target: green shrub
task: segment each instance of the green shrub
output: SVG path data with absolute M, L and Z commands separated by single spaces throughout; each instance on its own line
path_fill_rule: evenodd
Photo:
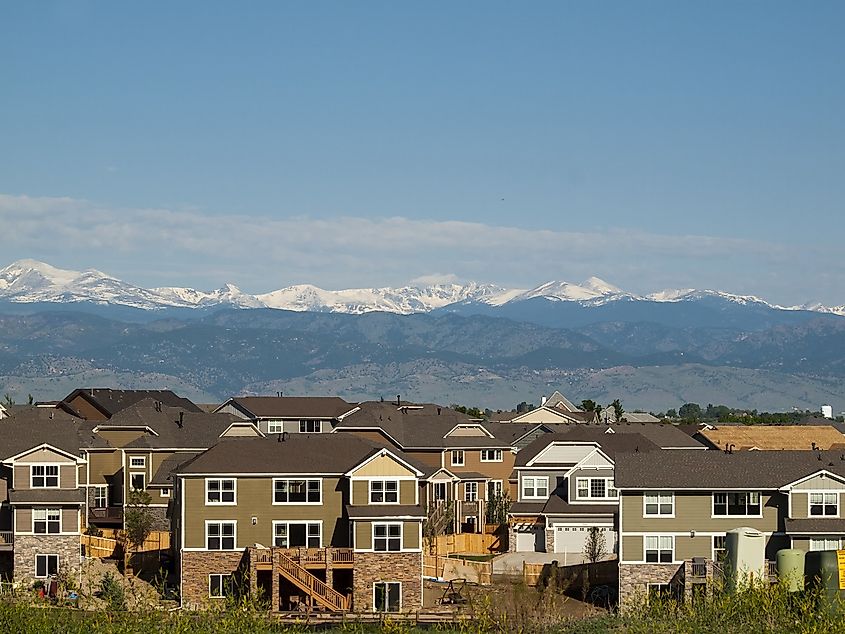
M 107 601 L 110 611 L 126 611 L 126 601 L 125 590 L 119 581 L 110 573 L 106 573 L 102 578 L 100 584 L 100 597 Z

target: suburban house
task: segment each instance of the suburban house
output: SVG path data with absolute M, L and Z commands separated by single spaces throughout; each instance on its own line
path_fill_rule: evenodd
M 597 422 L 598 418 L 595 412 L 587 412 L 577 407 L 559 392 L 555 391 L 549 398 L 543 397 L 540 406 L 525 412 L 506 412 L 493 414 L 493 420 L 497 422 L 504 422 L 520 424 L 541 423 L 586 423 Z
M 229 399 L 215 409 L 214 413 L 227 413 L 242 419 L 254 422 L 263 434 L 292 433 L 328 433 L 346 417 L 356 410 L 357 406 L 349 403 L 337 397 L 242 396 Z
M 664 451 L 657 455 L 642 453 L 620 453 L 615 458 L 615 484 L 620 496 L 619 527 L 619 594 L 622 604 L 657 593 L 690 594 L 695 586 L 705 588 L 721 574 L 720 559 L 724 551 L 726 531 L 747 527 L 762 533 L 766 541 L 766 557 L 771 563 L 779 549 L 790 547 L 806 550 L 840 549 L 845 537 L 845 514 L 842 497 L 845 492 L 845 454 L 841 451 L 755 451 L 729 452 L 711 450 L 707 451 Z
M 74 390 L 54 406 L 61 409 L 75 416 L 91 421 L 106 421 L 116 414 L 145 400 L 156 401 L 169 407 L 179 408 L 187 412 L 198 413 L 202 412 L 201 408 L 188 399 L 179 396 L 170 390 L 127 390 L 104 388 L 86 388 Z
M 414 404 L 401 402 L 362 402 L 356 411 L 345 418 L 333 431 L 337 434 L 352 434 L 395 449 L 424 466 L 425 476 L 423 482 L 422 500 L 427 509 L 453 504 L 455 524 L 452 528 L 457 532 L 480 532 L 486 521 L 486 502 L 494 497 L 508 495 L 513 499 L 515 492 L 510 482 L 515 455 L 510 436 L 504 439 L 495 436 L 497 425 L 481 422 L 457 411 L 434 404 Z
M 421 470 L 401 453 L 348 434 L 292 434 L 263 438 L 229 438 L 178 467 L 175 473 L 174 530 L 182 587 L 182 603 L 186 608 L 204 605 L 238 591 L 260 592 L 277 611 L 310 602 L 332 611 L 411 611 L 422 606 L 422 524 L 424 513 L 419 498 Z

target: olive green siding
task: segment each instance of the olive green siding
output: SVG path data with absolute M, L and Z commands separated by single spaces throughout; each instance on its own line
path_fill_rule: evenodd
M 417 503 L 416 492 L 418 485 L 418 480 L 399 480 L 399 504 L 406 505 L 413 505 Z M 352 480 L 352 503 L 356 506 L 369 504 L 369 480 Z M 391 479 L 388 475 L 385 480 Z
M 354 526 L 355 528 L 355 540 L 354 544 L 355 548 L 363 550 L 368 550 L 372 549 L 372 524 L 369 522 L 355 522 Z
M 352 481 L 352 503 L 356 505 L 365 505 L 369 504 L 369 481 Z
M 59 488 L 64 489 L 74 489 L 77 487 L 76 476 L 77 474 L 76 465 L 72 464 L 61 464 L 59 467 Z M 16 465 L 14 468 L 14 479 L 13 488 L 19 490 L 26 490 L 31 488 L 30 469 L 30 465 Z
M 259 543 L 270 546 L 273 542 L 273 521 L 296 520 L 323 521 L 323 547 L 347 547 L 349 540 L 348 522 L 343 518 L 345 498 L 338 478 L 322 478 L 322 504 L 273 504 L 273 479 L 265 477 L 238 477 L 236 485 L 236 505 L 205 505 L 205 478 L 187 478 L 183 479 L 186 510 L 184 529 L 186 548 L 205 548 L 205 520 L 237 520 L 237 549 Z M 256 517 L 256 525 L 252 524 L 252 517 Z
M 383 520 L 377 520 L 357 521 L 354 523 L 355 541 L 354 545 L 357 550 L 368 550 L 372 549 L 372 539 L 373 523 L 396 523 L 388 518 Z M 416 521 L 404 521 L 402 524 L 402 548 L 405 550 L 421 548 L 419 535 L 420 531 L 420 523 Z
M 400 492 L 400 504 L 405 505 L 413 505 L 417 503 L 417 498 L 416 494 L 418 487 L 418 480 L 403 480 L 399 482 Z
M 808 501 L 809 493 L 803 493 L 793 492 L 791 495 L 791 518 L 803 519 L 808 517 Z
M 91 452 L 86 455 L 89 463 L 88 467 L 90 475 L 91 484 L 109 484 L 109 479 L 122 469 L 121 454 L 118 450 L 111 452 Z
M 416 549 L 421 547 L 419 536 L 420 530 L 420 522 L 403 522 L 403 547 L 407 549 Z
M 793 538 L 791 547 L 797 549 L 802 550 L 806 552 L 809 551 L 810 542 L 809 538 L 801 538 L 799 539 Z
M 15 531 L 23 533 L 31 533 L 33 529 L 33 508 L 29 507 L 20 507 L 15 509 Z M 79 512 L 77 508 L 61 508 L 61 533 L 73 533 L 79 531 Z
M 621 528 L 622 532 L 648 532 L 652 533 L 688 531 L 692 529 L 704 532 L 724 532 L 740 526 L 753 528 L 765 532 L 772 532 L 783 530 L 783 519 L 786 515 L 786 497 L 782 494 L 761 494 L 763 517 L 712 517 L 712 492 L 676 492 L 674 499 L 674 517 L 652 517 L 644 518 L 644 498 L 642 492 L 626 493 L 621 498 L 622 509 L 621 514 L 623 524 Z
M 98 432 L 98 435 L 108 441 L 112 446 L 119 447 L 123 447 L 128 444 L 146 434 L 148 432 L 141 430 L 112 430 L 101 428 Z
M 644 558 L 643 546 L 644 548 L 643 538 L 640 536 L 622 536 L 622 561 L 642 561 Z

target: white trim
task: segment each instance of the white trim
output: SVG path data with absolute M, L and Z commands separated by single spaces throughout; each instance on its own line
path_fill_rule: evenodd
M 369 505 L 399 505 L 400 503 L 401 491 L 400 480 L 388 477 L 368 479 L 368 501 Z M 373 484 L 376 482 L 382 482 L 382 489 L 381 494 L 383 499 L 380 503 L 373 500 Z M 387 498 L 388 493 L 387 488 L 387 483 L 395 483 L 396 486 L 395 491 L 396 500 L 392 502 L 388 501 Z
M 539 452 L 532 458 L 526 462 L 526 467 L 532 467 L 535 463 L 548 464 L 561 464 L 559 460 L 552 463 L 544 463 L 539 459 L 552 448 L 557 447 L 581 447 L 588 448 L 592 447 L 594 451 L 591 451 L 572 466 L 573 469 L 585 459 L 595 453 L 595 450 L 601 448 L 598 443 L 590 441 L 551 441 Z M 604 453 L 605 458 L 609 459 Z M 614 461 L 610 461 L 612 465 Z
M 503 462 L 503 458 L 504 452 L 500 449 L 480 449 L 480 462 L 485 463 L 499 463 Z M 498 458 L 490 459 L 485 459 L 484 454 L 489 451 L 490 452 L 494 452 L 494 456 L 498 455 Z
M 387 614 L 393 614 L 402 612 L 403 596 L 402 581 L 374 581 L 372 585 L 372 611 Z M 376 601 L 375 597 L 376 587 L 377 584 L 394 584 L 399 585 L 399 608 L 394 612 L 382 611 L 376 610 Z
M 28 488 L 32 490 L 49 490 L 62 489 L 61 484 L 61 467 L 63 463 L 26 463 L 29 467 L 29 473 Z M 37 486 L 33 485 L 33 469 L 36 467 L 45 467 L 44 475 L 38 477 L 43 477 L 45 482 L 44 486 Z M 54 477 L 52 476 L 47 476 L 46 467 L 56 467 L 57 471 L 56 478 L 57 483 L 56 486 L 47 486 L 47 477 Z M 73 468 L 77 468 L 75 464 Z M 21 488 L 16 486 L 15 486 L 15 488 Z
M 273 520 L 271 523 L 272 527 L 271 542 L 274 547 L 278 547 L 275 545 L 276 535 L 276 525 L 287 525 L 287 531 L 288 547 L 277 546 L 280 548 L 295 548 L 299 546 L 290 546 L 290 525 L 306 525 L 306 545 L 301 546 L 307 548 L 323 548 L 323 520 L 319 519 L 309 520 L 290 519 L 292 520 Z M 318 546 L 311 546 L 307 545 L 308 539 L 308 524 L 318 525 L 319 529 L 318 540 Z
M 44 535 L 46 536 L 59 534 L 64 534 L 63 527 L 63 508 L 36 507 L 31 509 L 31 534 L 36 535 Z M 48 515 L 51 511 L 58 512 L 58 522 L 59 528 L 58 533 L 52 532 L 54 533 L 49 532 L 49 527 L 50 521 Z M 36 512 L 41 512 L 42 510 L 45 514 L 45 519 L 37 521 L 43 521 L 45 525 L 45 533 L 36 533 L 35 528 L 36 519 L 35 516 Z
M 384 457 L 386 456 L 391 458 L 405 467 L 417 477 L 423 476 L 424 474 L 412 465 L 395 454 L 386 448 L 382 448 L 376 453 L 354 466 L 346 473 L 341 474 L 348 477 L 352 477 L 355 471 L 360 469 L 379 457 Z
M 225 477 L 218 477 L 216 478 L 205 478 L 205 506 L 233 506 L 237 505 L 237 478 Z M 209 482 L 216 481 L 220 483 L 220 487 L 219 491 L 221 500 L 216 502 L 208 500 L 209 492 Z M 231 481 L 233 484 L 232 494 L 234 499 L 230 502 L 223 501 L 223 481 Z
M 147 474 L 144 472 L 137 471 L 129 473 L 128 484 L 129 492 L 136 491 L 145 491 L 147 483 Z M 140 489 L 133 487 L 132 480 L 134 476 L 141 476 L 144 481 L 144 486 Z
M 193 550 L 203 550 L 211 552 L 229 552 L 238 550 L 237 531 L 238 533 L 237 527 L 238 521 L 234 519 L 229 520 L 205 520 L 204 524 L 205 528 L 204 539 L 204 543 L 205 547 L 200 549 L 190 549 Z M 221 534 L 218 538 L 221 540 L 221 547 L 223 539 L 222 532 L 222 524 L 231 524 L 234 526 L 233 533 L 233 548 L 229 549 L 228 548 L 210 549 L 208 547 L 209 535 L 208 529 L 210 524 L 221 524 Z
M 665 491 L 655 491 L 642 495 L 643 505 L 643 519 L 675 518 L 676 500 L 674 491 Z M 669 514 L 663 514 L 660 509 L 661 504 L 660 497 L 667 494 L 671 497 L 672 512 Z M 657 496 L 658 513 L 647 513 L 647 496 L 650 495 Z
M 841 516 L 841 503 L 840 496 L 841 490 L 802 490 L 799 492 L 807 494 L 807 519 L 814 519 L 819 518 L 824 519 L 839 519 Z M 811 514 L 811 498 L 813 494 L 821 494 L 823 497 L 822 507 L 828 506 L 824 501 L 824 495 L 833 495 L 836 499 L 836 515 L 828 515 L 824 514 L 820 515 L 815 515 Z
M 61 556 L 57 553 L 35 553 L 33 562 L 34 566 L 33 571 L 33 577 L 37 579 L 46 579 L 50 578 L 49 567 L 49 561 L 48 559 L 47 574 L 43 576 L 39 576 L 37 573 L 38 566 L 37 562 L 39 557 L 56 557 L 56 571 L 59 572 L 61 565 Z
M 481 424 L 477 423 L 458 423 L 444 435 L 443 438 L 450 437 L 452 433 L 458 429 L 466 429 L 470 428 L 475 429 L 480 429 L 489 438 L 494 438 L 494 435 L 492 434 L 485 428 Z
M 394 552 L 404 552 L 404 527 L 403 522 L 389 521 L 383 521 L 381 522 L 372 522 L 371 527 L 371 548 L 372 552 L 385 552 L 389 553 Z M 376 526 L 387 526 L 386 536 L 383 538 L 378 538 L 385 540 L 388 547 L 391 540 L 395 540 L 397 537 L 390 537 L 390 527 L 395 526 L 399 526 L 399 544 L 400 548 L 397 550 L 392 550 L 388 548 L 384 550 L 378 550 L 375 548 L 376 538 L 375 532 L 376 530 Z
M 676 551 L 675 535 L 669 534 L 656 534 L 652 535 L 643 535 L 643 561 L 650 564 L 671 564 L 682 563 L 678 560 L 677 562 Z M 668 562 L 664 562 L 660 561 L 660 553 L 666 549 L 660 547 L 660 538 L 667 538 L 671 539 L 671 549 L 672 561 Z M 647 550 L 657 551 L 658 555 L 658 560 L 649 562 L 647 559 Z M 652 538 L 657 539 L 657 548 L 648 549 L 647 544 L 648 538 Z
M 243 428 L 250 428 L 258 433 L 256 434 L 262 438 L 266 437 L 265 433 L 261 431 L 257 424 L 251 421 L 245 421 L 236 421 L 230 424 L 218 437 L 220 438 L 227 437 L 227 433 L 234 427 Z
M 77 464 L 82 464 L 88 462 L 83 458 L 72 454 L 47 443 L 43 443 L 10 457 L 9 457 L 2 461 L 2 464 L 9 465 L 23 457 L 30 454 L 43 449 L 47 449 L 66 457 Z M 40 463 L 26 463 L 29 464 L 42 464 Z M 54 464 L 52 463 L 43 463 L 46 464 Z
M 779 489 L 783 491 L 789 490 L 806 481 L 817 477 L 828 478 L 835 480 L 845 485 L 845 478 L 837 474 L 831 472 L 825 469 L 821 469 L 816 472 L 784 485 Z
M 279 477 L 272 479 L 271 488 L 271 504 L 275 506 L 293 506 L 322 505 L 323 501 L 322 491 L 323 489 L 323 479 L 318 477 L 304 478 Z M 293 481 L 300 481 L 305 483 L 305 493 L 306 501 L 302 502 L 276 502 L 276 483 L 283 481 L 289 483 Z M 309 482 L 315 481 L 319 484 L 319 500 L 315 502 L 307 502 L 309 486 Z M 288 496 L 291 494 L 288 491 Z M 350 499 L 350 504 L 352 503 Z
M 731 489 L 727 490 L 714 490 L 711 496 L 711 519 L 723 519 L 738 518 L 742 519 L 753 518 L 763 518 L 763 510 L 764 508 L 762 491 L 758 490 L 742 490 Z M 715 494 L 721 494 L 728 495 L 731 493 L 758 493 L 758 503 L 760 510 L 759 514 L 748 515 L 748 514 L 743 515 L 721 514 L 715 514 Z M 746 507 L 748 506 L 748 502 L 746 500 Z
M 231 582 L 233 575 L 232 573 L 208 573 L 208 598 L 213 599 L 219 599 L 226 598 L 227 594 L 216 595 L 212 595 L 211 590 L 211 581 L 212 577 L 223 577 L 221 578 L 229 577 Z M 221 579 L 221 589 L 223 586 L 223 579 Z
M 98 433 L 104 431 L 140 431 L 145 433 L 149 433 L 157 437 L 160 435 L 155 430 L 148 426 L 126 425 L 114 425 L 102 424 L 93 428 L 93 433 Z
M 519 500 L 547 500 L 550 494 L 549 487 L 549 476 L 528 476 L 520 478 L 519 485 Z M 532 480 L 533 489 L 536 494 L 530 496 L 525 494 L 525 480 Z M 537 484 L 544 479 L 545 485 L 546 495 L 536 495 L 538 488 Z
M 460 466 L 462 467 L 466 465 L 465 449 L 450 449 L 450 466 Z M 460 461 L 456 463 L 456 459 L 458 452 L 460 455 Z
M 146 469 L 147 467 L 146 455 L 129 455 L 129 469 Z M 132 464 L 136 460 L 141 460 L 140 464 Z

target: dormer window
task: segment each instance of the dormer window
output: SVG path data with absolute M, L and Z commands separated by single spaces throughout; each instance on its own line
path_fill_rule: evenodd
M 59 465 L 31 465 L 31 488 L 59 488 Z
M 321 433 L 321 420 L 299 420 L 299 429 L 300 433 Z
M 838 516 L 838 492 L 811 492 L 809 495 L 809 516 L 821 516 L 834 517 Z

